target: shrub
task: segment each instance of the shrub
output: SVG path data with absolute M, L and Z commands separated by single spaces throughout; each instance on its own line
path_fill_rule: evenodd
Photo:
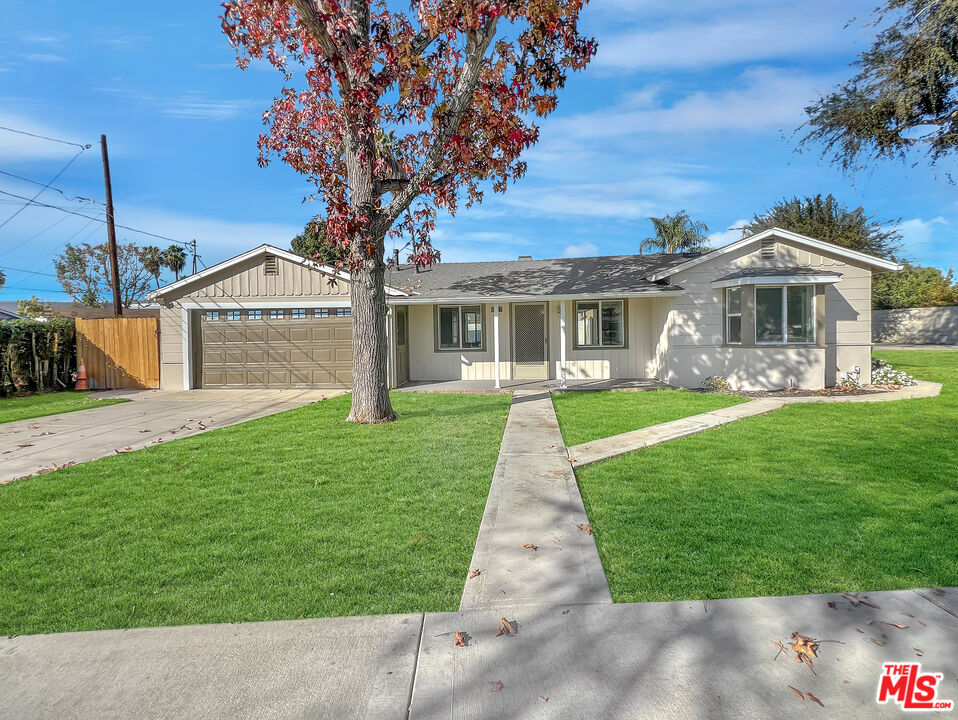
M 728 380 L 721 376 L 708 376 L 705 380 L 703 385 L 706 391 L 714 393 L 731 393 L 732 389 Z
M 917 385 L 917 380 L 905 372 L 896 370 L 889 364 L 882 360 L 876 359 L 872 359 L 872 384 L 878 386 L 912 386 Z
M 66 389 L 71 381 L 76 352 L 74 320 L 65 318 L 55 318 L 48 321 L 26 320 L 15 320 L 0 322 L 0 394 L 17 394 L 27 392 L 41 392 L 46 389 Z

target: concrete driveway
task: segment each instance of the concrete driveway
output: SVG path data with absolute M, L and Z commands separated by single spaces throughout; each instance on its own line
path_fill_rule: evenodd
M 129 398 L 130 402 L 0 425 L 0 484 L 41 472 L 162 443 L 281 412 L 342 394 L 339 390 L 197 390 L 188 392 L 143 391 L 103 393 L 103 396 L 120 396 Z

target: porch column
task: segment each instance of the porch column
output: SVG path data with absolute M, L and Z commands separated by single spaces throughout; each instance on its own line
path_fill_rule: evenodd
M 560 345 L 560 389 L 567 389 L 566 347 L 567 342 L 566 337 L 566 302 L 561 299 L 560 305 L 559 341 Z
M 496 305 L 493 308 L 493 321 L 494 343 L 494 373 L 495 383 L 494 387 L 497 389 L 501 388 L 500 365 L 500 350 L 499 327 L 499 317 L 502 306 Z

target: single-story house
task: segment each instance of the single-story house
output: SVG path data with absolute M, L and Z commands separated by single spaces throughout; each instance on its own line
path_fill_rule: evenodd
M 872 273 L 898 270 L 898 264 L 780 229 L 771 229 L 703 254 L 656 254 L 540 260 L 524 257 L 513 261 L 442 263 L 420 271 L 403 264 L 387 270 L 387 302 L 389 307 L 390 381 L 394 387 L 417 381 L 476 380 L 491 386 L 526 379 L 576 380 L 654 378 L 676 386 L 700 387 L 708 376 L 723 376 L 737 389 L 816 388 L 836 384 L 846 372 L 862 382 L 870 381 Z M 269 387 L 350 387 L 352 362 L 349 275 L 266 244 L 150 293 L 160 306 L 162 389 Z

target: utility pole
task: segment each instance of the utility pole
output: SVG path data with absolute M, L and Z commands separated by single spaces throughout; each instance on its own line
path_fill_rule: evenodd
M 116 238 L 110 169 L 106 136 L 101 134 L 101 148 L 104 172 L 106 209 L 106 216 L 109 244 L 111 279 L 113 295 L 114 314 L 118 317 L 122 316 L 122 306 L 119 285 L 119 276 Z

